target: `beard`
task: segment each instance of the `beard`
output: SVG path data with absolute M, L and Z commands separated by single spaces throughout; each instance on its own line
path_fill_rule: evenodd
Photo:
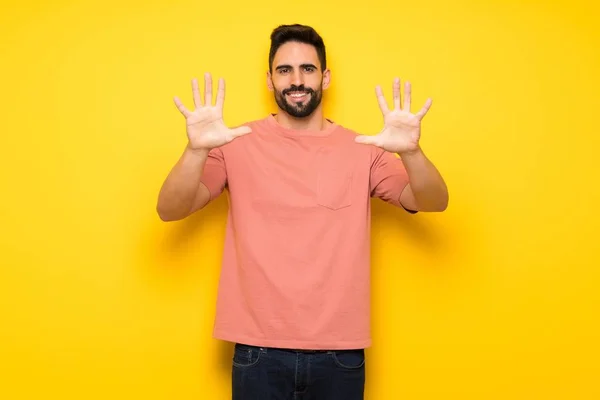
M 303 85 L 295 86 L 297 85 L 291 85 L 290 87 L 281 91 L 274 90 L 276 102 L 280 109 L 292 116 L 298 118 L 303 118 L 312 114 L 322 101 L 322 89 L 316 90 L 316 91 Z M 292 100 L 288 101 L 288 97 L 286 95 L 291 92 L 304 92 L 309 96 L 309 100 L 306 102 L 300 102 L 302 101 L 295 102 Z

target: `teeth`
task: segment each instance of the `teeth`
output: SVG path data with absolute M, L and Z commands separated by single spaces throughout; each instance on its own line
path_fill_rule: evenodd
M 290 94 L 291 97 L 302 97 L 306 95 L 308 93 L 298 93 L 294 94 Z

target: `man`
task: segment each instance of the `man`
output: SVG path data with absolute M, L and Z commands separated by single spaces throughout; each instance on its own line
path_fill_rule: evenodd
M 228 189 L 230 202 L 213 337 L 235 343 L 232 371 L 233 400 L 256 399 L 363 399 L 365 383 L 365 348 L 371 345 L 369 324 L 370 198 L 376 197 L 414 213 L 420 211 L 442 211 L 447 207 L 448 193 L 443 179 L 419 146 L 421 121 L 431 105 L 430 99 L 416 115 L 410 112 L 410 85 L 405 83 L 402 107 L 398 78 L 393 83 L 393 108 L 389 109 L 380 87 L 375 91 L 385 121 L 382 131 L 376 136 L 360 135 L 324 117 L 321 99 L 331 80 L 322 38 L 311 27 L 300 25 L 283 25 L 272 31 L 267 86 L 274 94 L 280 112 L 232 129 L 224 124 L 222 114 L 225 92 L 224 80 L 220 78 L 215 106 L 213 102 L 211 75 L 206 74 L 203 105 L 197 80 L 191 81 L 195 110 L 189 111 L 177 97 L 174 102 L 186 119 L 188 142 L 186 149 L 168 176 L 159 194 L 157 211 L 164 221 L 180 220 L 197 211 Z

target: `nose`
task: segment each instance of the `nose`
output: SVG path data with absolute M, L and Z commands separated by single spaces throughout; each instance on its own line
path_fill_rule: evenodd
M 300 86 L 302 83 L 303 85 L 303 76 L 300 70 L 298 69 L 296 69 L 293 74 L 292 77 L 292 81 L 291 83 L 297 86 Z

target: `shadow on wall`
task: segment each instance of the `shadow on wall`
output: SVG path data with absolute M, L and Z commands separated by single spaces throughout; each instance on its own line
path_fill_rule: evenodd
M 146 231 L 142 239 L 143 267 L 156 266 L 157 270 L 149 272 L 164 275 L 166 270 L 195 268 L 198 264 L 188 262 L 191 258 L 196 258 L 208 251 L 210 255 L 209 259 L 214 259 L 216 253 L 220 253 L 223 248 L 223 242 L 228 209 L 228 200 L 226 195 L 224 194 L 208 204 L 205 208 L 180 221 L 161 222 L 155 211 L 151 219 L 152 224 Z M 218 235 L 218 239 L 213 238 Z M 216 242 L 219 247 L 215 247 Z
M 411 214 L 404 210 L 378 199 L 372 199 L 372 227 L 371 231 L 372 241 L 372 247 L 376 247 L 378 242 L 383 239 L 381 236 L 391 234 L 406 241 L 410 247 L 422 252 L 432 255 L 441 255 L 447 248 L 449 244 L 447 236 L 443 235 L 440 227 L 435 219 L 429 216 L 440 215 L 442 213 L 426 213 L 422 212 L 415 214 Z

